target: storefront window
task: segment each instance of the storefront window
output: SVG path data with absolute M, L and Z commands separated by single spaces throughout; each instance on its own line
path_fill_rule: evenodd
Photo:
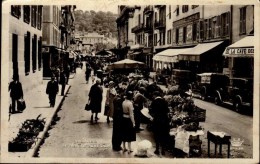
M 187 35 L 187 27 L 183 27 L 183 43 L 186 43 Z
M 179 42 L 179 29 L 177 27 L 175 35 L 176 33 L 175 37 L 176 35 L 175 39 L 177 45 Z
M 29 25 L 30 21 L 30 6 L 26 5 L 27 6 L 23 6 L 24 16 L 24 22 L 28 23 Z
M 192 40 L 195 41 L 196 41 L 197 37 L 197 23 L 194 23 L 192 26 Z
M 19 19 L 21 16 L 21 6 L 17 5 L 11 5 L 11 15 Z
M 208 39 L 211 39 L 212 37 L 212 19 L 209 19 L 208 22 Z
M 245 34 L 246 32 L 246 7 L 242 7 L 241 9 L 240 7 L 240 34 Z

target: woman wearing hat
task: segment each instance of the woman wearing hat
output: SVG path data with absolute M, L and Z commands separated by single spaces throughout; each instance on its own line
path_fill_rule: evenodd
M 105 115 L 107 116 L 107 123 L 111 122 L 110 121 L 109 117 L 113 117 L 114 110 L 114 106 L 113 102 L 115 97 L 117 94 L 117 93 L 114 87 L 114 83 L 115 82 L 111 81 L 109 82 L 109 86 L 106 97 L 106 106 L 108 107 L 108 111 L 105 111 Z
M 95 122 L 96 120 L 96 123 L 99 118 L 98 117 L 98 113 L 102 112 L 101 111 L 102 96 L 103 90 L 101 86 L 100 85 L 101 82 L 100 79 L 97 79 L 95 84 L 91 86 L 91 88 L 89 94 L 89 106 L 92 112 L 91 119 L 91 123 L 93 123 L 93 116 L 95 112 Z

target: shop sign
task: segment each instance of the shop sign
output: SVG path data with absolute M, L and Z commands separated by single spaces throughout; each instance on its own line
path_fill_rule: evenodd
M 226 48 L 225 53 L 227 55 L 231 54 L 234 55 L 254 55 L 254 48 Z

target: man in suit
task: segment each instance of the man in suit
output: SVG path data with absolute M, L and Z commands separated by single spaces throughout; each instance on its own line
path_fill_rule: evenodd
M 16 105 L 18 100 L 22 98 L 23 98 L 23 92 L 22 85 L 19 81 L 19 79 L 18 75 L 14 75 L 13 78 L 13 80 L 9 85 L 10 96 L 12 101 L 11 107 L 11 111 L 8 112 L 12 113 L 21 112 L 23 111 L 16 110 Z
M 50 95 L 49 96 L 49 99 L 50 107 L 54 107 L 55 105 L 56 95 L 58 94 L 59 90 L 58 82 L 54 80 L 56 79 L 55 78 L 53 75 L 51 78 L 51 81 L 48 82 L 46 90 L 46 94 Z
M 159 154 L 159 148 L 161 145 L 161 154 L 164 155 L 167 142 L 169 135 L 169 131 L 170 129 L 169 124 L 169 120 L 168 116 L 169 110 L 167 102 L 161 97 L 160 92 L 156 91 L 153 94 L 153 100 L 151 104 L 150 114 L 152 115 L 153 119 L 153 131 L 156 144 L 156 149 L 154 153 L 157 154 Z

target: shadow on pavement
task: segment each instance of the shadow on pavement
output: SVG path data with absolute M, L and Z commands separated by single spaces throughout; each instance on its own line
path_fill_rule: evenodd
M 81 120 L 73 122 L 75 124 L 86 123 L 90 123 L 90 120 Z

